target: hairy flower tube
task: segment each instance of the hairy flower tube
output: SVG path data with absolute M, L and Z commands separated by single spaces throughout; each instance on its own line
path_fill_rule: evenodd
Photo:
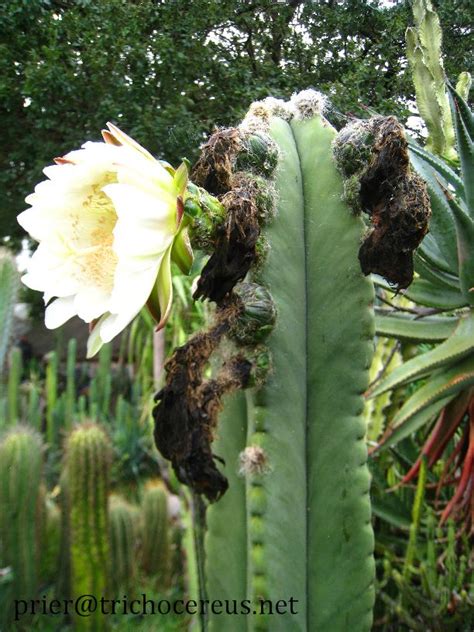
M 109 342 L 127 326 L 146 304 L 161 329 L 167 321 L 172 303 L 171 260 L 175 261 L 183 271 L 187 271 L 192 263 L 192 254 L 187 233 L 187 219 L 183 212 L 187 181 L 187 169 L 184 163 L 176 170 L 157 160 L 146 150 L 111 123 L 103 133 L 104 142 L 87 142 L 81 148 L 55 160 L 56 165 L 45 168 L 44 172 L 48 179 L 38 184 L 25 201 L 32 206 L 18 216 L 18 222 L 39 244 L 22 279 L 28 287 L 43 292 L 46 305 L 45 325 L 54 330 L 75 315 L 91 325 L 86 354 L 93 357 L 103 344 Z

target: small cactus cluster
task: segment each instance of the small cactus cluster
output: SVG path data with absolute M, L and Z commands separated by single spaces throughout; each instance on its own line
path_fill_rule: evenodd
M 14 618 L 13 599 L 38 599 L 45 585 L 52 586 L 51 598 L 70 599 L 83 594 L 91 594 L 97 597 L 116 598 L 133 591 L 139 577 L 158 590 L 168 590 L 171 574 L 172 537 L 168 508 L 168 493 L 162 482 L 152 481 L 145 487 L 140 504 L 133 504 L 117 493 L 111 493 L 110 473 L 111 451 L 106 431 L 99 424 L 85 422 L 74 427 L 66 438 L 64 463 L 58 487 L 51 494 L 47 494 L 43 473 L 43 456 L 45 449 L 41 436 L 30 428 L 19 426 L 11 428 L 0 441 L 0 568 L 10 570 L 12 578 L 6 597 L 0 604 L 0 625 L 8 627 Z M 76 630 L 107 630 L 107 618 L 98 613 L 89 617 L 77 617 L 74 622 Z

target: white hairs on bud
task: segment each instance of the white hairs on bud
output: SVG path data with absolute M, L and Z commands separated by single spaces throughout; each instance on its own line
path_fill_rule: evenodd
M 294 109 L 292 104 L 281 99 L 278 99 L 270 96 L 264 99 L 263 102 L 270 110 L 273 116 L 281 118 L 287 121 L 291 120 L 295 113 Z
M 295 118 L 301 120 L 313 118 L 315 116 L 323 113 L 327 105 L 327 97 L 318 91 L 312 89 L 308 89 L 292 95 L 290 102 L 295 111 Z

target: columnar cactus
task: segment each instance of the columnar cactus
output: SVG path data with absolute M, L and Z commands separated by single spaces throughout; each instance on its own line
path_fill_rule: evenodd
M 150 482 L 144 492 L 142 502 L 142 566 L 145 572 L 150 576 L 156 577 L 158 587 L 163 588 L 167 586 L 170 568 L 170 539 L 168 509 L 168 493 L 161 482 Z
M 19 287 L 19 275 L 13 255 L 5 248 L 0 248 L 0 321 L 2 325 L 0 331 L 0 374 L 3 372 L 9 346 L 11 341 L 13 326 L 14 307 L 17 299 Z
M 271 356 L 271 368 L 265 383 L 248 394 L 246 404 L 238 396 L 221 421 L 215 452 L 226 459 L 226 473 L 235 472 L 237 456 L 241 451 L 241 481 L 231 480 L 229 495 L 208 509 L 207 566 L 208 598 L 250 598 L 257 612 L 259 599 L 294 599 L 298 602 L 278 617 L 227 617 L 226 630 L 279 630 L 298 629 L 315 631 L 370 630 L 372 614 L 374 566 L 372 554 L 373 536 L 370 521 L 369 476 L 366 464 L 365 425 L 361 416 L 373 345 L 372 285 L 362 274 L 357 253 L 364 230 L 363 223 L 343 202 L 343 183 L 333 158 L 332 145 L 337 133 L 321 115 L 318 94 L 307 92 L 294 99 L 290 107 L 270 101 L 253 107 L 241 128 L 269 134 L 279 153 L 274 183 L 277 216 L 263 232 L 268 244 L 266 257 L 253 276 L 271 292 L 277 313 L 276 324 L 266 343 Z M 212 630 L 222 629 L 222 616 L 211 616 Z M 234 564 L 230 564 L 226 550 L 234 551 Z
M 17 427 L 6 435 L 0 444 L 0 554 L 2 567 L 11 567 L 13 571 L 13 580 L 10 593 L 11 599 L 7 600 L 9 608 L 15 599 L 35 599 L 38 588 L 40 544 L 40 518 L 42 495 L 40 490 L 43 461 L 43 446 L 40 436 L 30 429 Z M 2 613 L 2 618 L 8 618 L 12 613 Z
M 44 580 L 48 582 L 52 582 L 56 580 L 59 560 L 61 532 L 61 512 L 59 506 L 52 500 L 46 497 L 44 507 L 44 534 L 42 540 L 41 569 L 41 575 Z
M 121 589 L 125 592 L 132 590 L 136 572 L 136 551 L 139 511 L 136 507 L 132 506 L 124 499 L 117 495 L 112 495 L 110 499 L 109 525 L 110 533 L 110 556 L 111 578 L 114 595 L 119 595 Z
M 109 443 L 105 433 L 97 424 L 85 423 L 73 430 L 68 439 L 66 450 L 66 465 L 70 518 L 71 584 L 73 597 L 91 593 L 98 598 L 107 594 L 108 583 L 107 570 L 109 565 L 108 518 L 108 504 L 110 457 Z M 104 617 L 79 618 L 76 623 L 78 630 L 98 630 L 105 626 Z
M 372 618 L 374 566 L 363 399 L 373 350 L 373 286 L 365 276 L 374 271 L 401 289 L 413 281 L 413 252 L 426 233 L 430 209 L 425 184 L 410 168 L 407 141 L 402 127 L 394 117 L 377 117 L 350 125 L 338 134 L 322 115 L 326 99 L 310 89 L 294 96 L 289 104 L 272 98 L 253 104 L 239 128 L 219 130 L 204 144 L 183 209 L 194 221 L 190 234 L 193 246 L 210 254 L 197 283 L 193 298 L 208 298 L 217 305 L 213 324 L 177 349 L 166 364 L 166 385 L 156 396 L 154 414 L 156 447 L 171 461 L 178 479 L 217 504 L 208 509 L 206 548 L 207 593 L 210 599 L 245 599 L 250 617 L 209 615 L 211 629 L 249 630 L 369 631 Z M 264 599 L 288 601 L 277 618 L 259 610 Z M 226 395 L 247 388 L 246 402 L 239 393 L 225 411 Z M 371 226 L 365 229 L 360 212 L 368 213 Z M 235 480 L 239 452 L 241 482 Z

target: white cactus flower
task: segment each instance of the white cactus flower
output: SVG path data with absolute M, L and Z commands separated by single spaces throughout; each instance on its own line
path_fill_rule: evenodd
M 44 292 L 46 326 L 51 329 L 59 327 L 76 314 L 88 324 L 91 330 L 88 342 L 88 357 L 95 355 L 103 344 L 111 340 L 126 327 L 146 304 L 158 322 L 158 328 L 163 327 L 169 315 L 172 300 L 171 265 L 172 258 L 184 269 L 193 261 L 183 217 L 183 202 L 187 181 L 187 170 L 184 164 L 176 171 L 157 160 L 135 141 L 109 123 L 103 134 L 104 142 L 87 142 L 78 150 L 56 160 L 56 165 L 43 169 L 48 179 L 40 183 L 25 201 L 32 206 L 18 216 L 18 222 L 39 244 L 22 279 L 28 287 Z

